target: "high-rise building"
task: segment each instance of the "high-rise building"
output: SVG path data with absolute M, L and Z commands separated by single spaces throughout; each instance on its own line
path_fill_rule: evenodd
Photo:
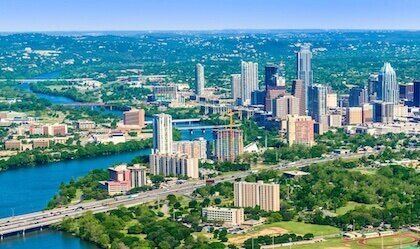
M 134 110 L 127 111 L 123 113 L 123 124 L 126 125 L 133 126 L 137 126 L 141 128 L 145 127 L 145 113 L 143 109 L 132 109 Z
M 363 114 L 362 107 L 347 107 L 346 112 L 346 124 L 349 125 L 355 125 L 362 124 L 363 122 Z
M 273 106 L 272 108 L 273 100 L 286 94 L 286 88 L 283 86 L 279 86 L 275 89 L 270 89 L 265 91 L 265 101 L 264 103 L 265 111 L 270 112 L 272 112 Z
M 306 114 L 306 102 L 307 100 L 303 81 L 301 80 L 293 80 L 292 83 L 292 95 L 299 99 L 299 115 L 303 116 L 304 115 Z
M 363 124 L 368 123 L 372 123 L 373 121 L 373 109 L 371 104 L 365 103 L 367 104 L 362 105 L 362 118 Z
M 273 183 L 263 183 L 261 180 L 256 183 L 246 182 L 234 182 L 234 205 L 238 207 L 253 207 L 259 206 L 262 210 L 269 211 L 280 211 L 280 185 Z
M 171 154 L 173 149 L 172 119 L 171 115 L 165 114 L 155 114 L 153 120 L 153 149 L 155 154 L 157 152 L 162 153 L 166 153 Z
M 412 83 L 402 84 L 401 85 L 400 83 L 399 88 L 400 99 L 410 102 L 412 102 L 414 98 L 414 83 L 410 82 Z
M 270 63 L 265 66 L 265 89 L 268 90 L 273 89 L 277 89 L 277 87 L 284 87 L 285 85 L 285 74 L 284 65 L 283 63 L 277 64 Z
M 240 97 L 241 99 L 241 75 L 239 74 L 232 74 L 231 77 L 231 96 L 236 102 Z
M 273 100 L 273 106 L 272 113 L 273 117 L 275 117 L 281 120 L 285 120 L 287 117 L 287 115 L 299 115 L 299 99 L 292 95 L 286 95 Z
M 251 92 L 251 102 L 247 104 L 256 105 L 263 105 L 265 104 L 265 100 L 266 92 L 265 90 L 256 90 Z
M 173 150 L 176 154 L 177 153 L 185 154 L 193 158 L 206 159 L 207 159 L 207 141 L 203 138 L 202 137 L 192 141 L 177 141 L 173 142 L 173 146 L 174 146 Z
M 399 87 L 397 81 L 396 74 L 390 63 L 385 62 L 382 68 L 381 69 L 378 76 L 378 83 L 379 89 L 378 94 L 378 99 L 383 101 L 386 102 L 391 102 L 395 104 L 399 103 Z
M 412 83 L 414 83 L 414 95 L 413 100 L 414 106 L 419 107 L 420 107 L 420 80 L 416 80 Z
M 156 153 L 149 156 L 150 173 L 155 175 L 172 176 L 178 176 L 178 175 L 191 177 L 192 178 L 199 178 L 198 162 L 198 158 L 192 158 L 187 155 L 178 153 L 172 154 L 166 154 Z
M 202 95 L 204 91 L 205 84 L 204 67 L 202 64 L 198 63 L 195 68 L 195 91 L 196 95 Z
M 368 93 L 368 99 L 369 101 L 373 101 L 377 100 L 378 96 L 379 85 L 378 78 L 378 74 L 373 74 L 369 76 L 368 81 L 368 89 L 367 87 Z
M 218 130 L 214 131 L 215 135 L 215 139 L 214 154 L 215 159 L 219 161 L 233 161 L 239 156 L 243 154 L 243 131 L 235 129 L 233 130 L 227 129 L 222 130 Z
M 305 93 L 306 98 L 304 99 L 308 100 L 308 87 L 312 85 L 313 83 L 313 74 L 311 62 L 312 58 L 312 53 L 309 45 L 306 44 L 301 46 L 300 50 L 297 54 L 297 79 L 299 79 L 303 81 L 303 86 Z M 307 104 L 305 101 L 306 107 L 305 105 L 305 109 L 307 109 L 308 102 Z
M 258 90 L 258 63 L 241 61 L 241 97 L 243 105 L 249 105 L 251 102 L 251 93 L 256 90 Z
M 359 107 L 368 102 L 368 92 L 366 88 L 360 87 L 354 87 L 350 89 L 349 100 L 349 106 L 352 107 Z
M 326 85 L 314 84 L 316 85 L 312 85 L 309 89 L 308 98 L 308 113 L 315 121 L 319 122 L 321 117 L 326 115 L 327 111 L 327 100 L 328 88 Z
M 315 144 L 314 139 L 314 120 L 309 116 L 295 116 L 289 115 L 287 118 L 287 137 L 288 145 L 298 144 L 302 144 L 306 145 L 311 146 Z
M 375 101 L 372 103 L 373 107 L 373 121 L 376 122 L 388 123 L 393 122 L 393 121 L 395 117 L 394 112 L 394 108 L 395 104 L 391 102 Z
M 336 108 L 337 106 L 338 101 L 337 97 L 337 93 L 328 93 L 327 96 L 327 108 Z
M 126 168 L 130 171 L 130 178 L 131 184 L 130 184 L 132 188 L 136 188 L 147 185 L 146 167 L 141 167 L 140 165 L 136 164 L 134 165 Z

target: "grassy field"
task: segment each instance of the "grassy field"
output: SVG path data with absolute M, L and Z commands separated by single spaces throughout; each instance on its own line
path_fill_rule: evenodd
M 258 228 L 260 229 L 267 227 L 279 227 L 285 229 L 290 233 L 300 234 L 303 235 L 307 233 L 311 233 L 315 236 L 334 234 L 338 234 L 340 232 L 339 229 L 331 226 L 323 225 L 307 224 L 307 223 L 292 221 L 289 221 L 285 222 L 278 222 L 261 226 L 261 227 Z
M 340 238 L 336 238 L 332 239 L 326 239 L 324 242 L 304 245 L 299 245 L 291 248 L 308 249 L 382 249 L 382 243 L 380 238 L 368 239 L 366 240 L 366 244 L 359 243 L 359 240 L 344 240 Z M 399 245 L 400 241 L 400 237 L 396 236 L 394 237 L 384 237 L 384 248 L 389 249 L 396 249 L 401 247 Z M 410 237 L 415 237 L 419 239 L 419 236 L 413 233 L 402 233 L 401 240 L 403 247 L 401 248 L 405 248 L 409 247 L 405 243 L 409 243 L 414 240 Z M 285 247 L 279 247 L 280 249 Z M 416 244 L 417 242 L 412 243 Z
M 381 207 L 377 204 L 365 204 L 354 202 L 349 202 L 343 207 L 339 208 L 336 210 L 336 214 L 341 215 L 343 215 L 350 211 L 355 209 L 356 207 L 360 207 L 365 206 L 363 207 L 371 208 L 376 207 L 374 208 L 379 208 Z

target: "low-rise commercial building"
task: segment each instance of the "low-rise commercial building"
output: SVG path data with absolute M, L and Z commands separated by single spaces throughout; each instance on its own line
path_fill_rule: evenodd
M 224 223 L 224 225 L 229 226 L 234 226 L 241 225 L 244 221 L 244 209 L 242 208 L 230 208 L 212 207 L 202 208 L 202 216 L 206 218 L 209 221 L 220 221 Z

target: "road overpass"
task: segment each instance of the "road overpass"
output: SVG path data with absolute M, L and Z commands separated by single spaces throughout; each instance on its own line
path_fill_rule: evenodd
M 169 194 L 187 194 L 192 192 L 196 189 L 205 185 L 205 180 L 192 180 L 182 184 L 176 185 L 168 189 L 157 189 L 134 195 L 124 196 L 86 203 L 71 205 L 67 207 L 59 208 L 31 213 L 0 219 L 0 240 L 4 237 L 19 234 L 24 234 L 31 231 L 37 230 L 41 230 L 53 224 L 58 223 L 67 218 L 73 218 L 81 216 L 85 212 L 90 211 L 94 213 L 98 213 L 110 211 L 116 209 L 120 206 L 124 206 L 129 207 L 149 202 L 158 199 L 163 199 Z M 338 158 L 351 159 L 367 156 L 374 153 L 358 153 L 338 157 L 338 156 L 320 159 L 307 159 L 294 162 L 285 162 L 272 166 L 272 169 L 283 169 L 300 168 L 315 163 L 325 162 L 334 160 Z M 244 178 L 253 173 L 250 171 L 240 171 L 228 176 L 214 177 L 215 183 L 229 181 L 231 182 L 238 178 Z

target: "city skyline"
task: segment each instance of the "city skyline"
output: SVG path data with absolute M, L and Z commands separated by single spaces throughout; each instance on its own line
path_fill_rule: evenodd
M 420 2 L 413 0 L 392 1 L 388 0 L 377 0 L 365 1 L 361 0 L 349 1 L 340 0 L 333 3 L 329 0 L 314 1 L 306 0 L 297 2 L 268 0 L 256 1 L 249 0 L 207 1 L 182 0 L 177 2 L 165 0 L 151 2 L 128 0 L 121 2 L 106 0 L 101 2 L 76 0 L 62 2 L 58 5 L 52 0 L 42 0 L 34 2 L 25 0 L 4 0 L 0 4 L 0 18 L 0 32 L 96 31 L 118 31 L 131 30 L 136 31 L 165 30 L 169 31 L 178 30 L 214 30 L 237 29 L 351 29 L 394 30 L 420 30 L 420 17 L 415 13 L 420 7 Z M 387 17 L 386 21 L 376 18 L 372 11 L 378 12 Z M 300 13 L 306 18 L 296 18 L 296 13 Z M 250 19 L 248 15 L 251 11 L 255 18 Z M 341 14 L 346 13 L 345 19 Z

